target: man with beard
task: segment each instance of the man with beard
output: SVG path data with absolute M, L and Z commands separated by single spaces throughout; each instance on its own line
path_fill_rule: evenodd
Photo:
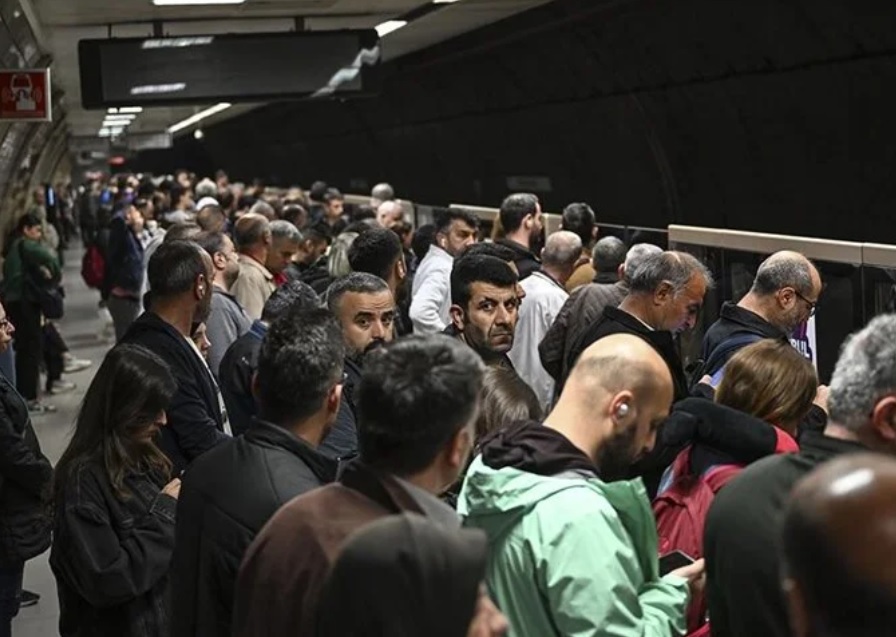
M 299 251 L 303 237 L 301 233 L 293 223 L 282 219 L 278 219 L 270 222 L 270 228 L 272 241 L 265 263 L 265 267 L 273 276 L 273 281 L 277 287 L 289 280 L 285 270 Z
M 513 249 L 520 280 L 523 280 L 541 267 L 538 255 L 543 244 L 543 226 L 541 205 L 536 195 L 524 193 L 517 193 L 509 196 L 502 202 L 500 210 L 500 222 L 504 231 L 504 237 L 495 242 Z
M 476 352 L 487 366 L 503 367 L 513 371 L 513 366 L 508 356 L 513 344 L 520 303 L 518 292 L 518 278 L 509 265 L 497 257 L 474 254 L 457 259 L 453 266 L 451 276 L 451 314 L 452 322 L 443 333 L 463 341 Z
M 738 350 L 763 338 L 771 338 L 788 343 L 792 332 L 813 315 L 822 291 L 821 277 L 814 265 L 802 254 L 790 251 L 781 251 L 772 255 L 760 264 L 750 291 L 737 303 L 725 302 L 721 308 L 720 317 L 708 330 L 703 340 L 702 359 L 704 363 L 701 375 L 715 375 Z
M 231 287 L 237 279 L 240 273 L 238 254 L 230 237 L 220 232 L 203 232 L 194 239 L 211 257 L 214 268 L 213 292 L 210 314 L 206 322 L 207 336 L 211 344 L 208 353 L 209 366 L 217 379 L 221 361 L 228 348 L 241 336 L 249 330 L 252 322 L 240 303 L 230 292 Z
M 399 309 L 406 308 L 407 292 L 407 267 L 401 243 L 396 233 L 387 228 L 372 228 L 360 234 L 353 242 L 348 253 L 349 264 L 354 272 L 365 272 L 383 279 L 388 285 Z M 411 325 L 400 312 L 395 315 L 394 332 L 397 337 L 404 336 L 411 332 Z
M 208 366 L 191 337 L 193 325 L 208 320 L 213 293 L 214 267 L 211 257 L 195 242 L 178 240 L 161 244 L 149 261 L 148 275 L 152 293 L 151 307 L 131 325 L 121 342 L 143 346 L 159 355 L 168 363 L 177 382 L 177 390 L 167 410 L 167 426 L 161 429 L 159 447 L 171 461 L 175 476 L 197 457 L 217 444 L 230 438 L 231 430 L 219 388 Z
M 382 347 L 393 340 L 396 309 L 393 295 L 387 283 L 375 275 L 359 272 L 354 272 L 335 282 L 327 289 L 327 307 L 340 322 L 346 350 L 342 400 L 335 425 L 321 443 L 319 451 L 327 457 L 338 459 L 350 457 L 357 453 L 358 444 L 357 423 L 358 419 L 356 393 L 359 385 L 365 357 L 371 351 Z
M 467 473 L 457 510 L 467 525 L 483 529 L 488 535 L 490 557 L 485 580 L 518 637 L 581 635 L 674 637 L 683 634 L 690 587 L 703 582 L 703 560 L 660 577 L 655 522 L 642 481 L 621 481 L 631 463 L 651 449 L 660 423 L 667 417 L 673 394 L 672 376 L 661 356 L 641 338 L 624 334 L 609 336 L 590 346 L 577 362 L 554 410 L 544 423 L 521 422 L 496 431 L 481 441 L 481 452 Z

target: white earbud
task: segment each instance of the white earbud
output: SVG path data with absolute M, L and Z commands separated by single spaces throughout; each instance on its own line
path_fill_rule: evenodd
M 623 403 L 619 405 L 616 411 L 617 417 L 622 418 L 628 415 L 630 409 L 628 403 Z

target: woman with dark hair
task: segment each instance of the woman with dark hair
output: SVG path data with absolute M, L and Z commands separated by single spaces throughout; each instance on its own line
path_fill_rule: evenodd
M 170 480 L 171 465 L 153 441 L 166 420 L 165 412 L 177 388 L 169 367 L 159 356 L 140 346 L 122 344 L 108 353 L 85 396 L 70 444 L 57 464 L 54 491 L 56 505 L 55 538 L 49 561 L 57 581 L 60 605 L 60 634 L 64 636 L 152 637 L 168 634 L 168 572 L 174 546 L 175 510 L 181 480 Z
M 507 620 L 490 600 L 483 584 L 486 568 L 487 551 L 485 534 L 478 530 L 444 528 L 419 515 L 404 514 L 385 517 L 366 526 L 347 541 L 334 565 L 322 592 L 317 617 L 317 637 L 502 637 L 508 630 Z
M 40 286 L 59 282 L 62 273 L 56 257 L 42 244 L 42 220 L 35 214 L 26 214 L 19 219 L 12 238 L 7 247 L 3 266 L 4 300 L 12 322 L 16 325 L 15 346 L 18 354 L 16 358 L 16 379 L 18 392 L 28 401 L 29 411 L 36 413 L 55 411 L 55 408 L 38 401 L 39 366 L 43 356 L 43 336 L 38 290 Z
M 25 561 L 43 552 L 51 543 L 51 521 L 46 503 L 52 476 L 52 467 L 42 453 L 31 423 L 26 402 L 4 375 L 0 374 L 0 487 L 0 520 L 4 521 L 0 529 L 0 637 L 11 637 L 11 620 L 18 612 L 22 594 L 22 580 Z M 9 348 L 15 328 L 0 305 L 0 353 Z

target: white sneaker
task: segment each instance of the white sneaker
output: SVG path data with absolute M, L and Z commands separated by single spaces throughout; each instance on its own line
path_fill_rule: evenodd
M 63 373 L 74 373 L 86 369 L 92 365 L 92 361 L 85 359 L 78 359 L 66 354 L 64 365 Z
M 49 394 L 55 395 L 72 391 L 77 387 L 75 383 L 68 381 L 63 380 L 59 380 L 52 383 L 49 389 Z

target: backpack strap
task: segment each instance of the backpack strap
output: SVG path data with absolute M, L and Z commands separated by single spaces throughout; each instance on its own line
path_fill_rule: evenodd
M 742 466 L 735 464 L 724 464 L 715 466 L 709 469 L 704 475 L 702 479 L 714 494 L 717 494 L 726 484 L 743 470 Z

